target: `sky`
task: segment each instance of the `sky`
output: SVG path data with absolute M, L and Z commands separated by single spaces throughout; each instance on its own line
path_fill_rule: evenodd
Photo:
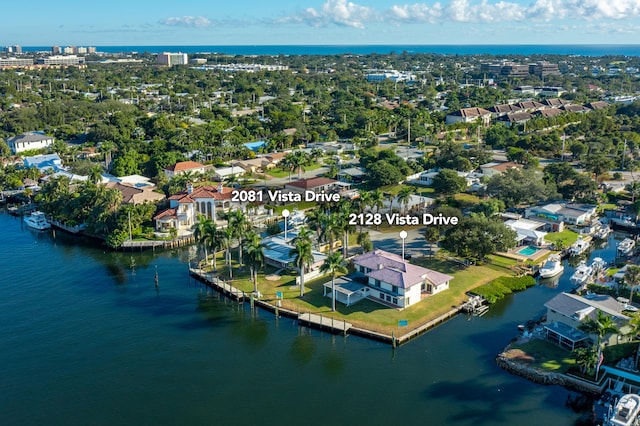
M 464 45 L 473 44 L 640 44 L 640 0 L 411 0 L 407 2 L 400 0 L 157 0 L 112 0 L 97 2 L 73 0 L 30 0 L 24 3 L 16 1 L 5 2 L 1 9 L 0 45 L 42 46 L 59 45 L 95 46 L 166 45 L 310 45 L 407 44 L 419 45 L 440 44 Z

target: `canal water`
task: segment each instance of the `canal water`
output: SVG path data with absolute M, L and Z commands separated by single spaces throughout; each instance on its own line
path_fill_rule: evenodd
M 493 358 L 517 332 L 517 326 L 542 312 L 543 303 L 567 287 L 572 268 L 568 268 L 557 287 L 540 285 L 496 303 L 484 317 L 457 317 L 394 351 L 389 345 L 351 336 L 345 338 L 302 328 L 290 319 L 275 319 L 272 314 L 225 300 L 188 277 L 188 250 L 154 253 L 115 253 L 93 248 L 61 233 L 33 231 L 23 226 L 20 219 L 0 212 L 0 410 L 0 425 L 58 425 L 80 424 L 103 425 L 195 425 L 204 424 L 237 425 L 262 424 L 305 425 L 416 424 L 439 425 L 572 425 L 581 416 L 565 406 L 568 398 L 576 395 L 558 386 L 536 385 L 498 369 Z M 156 270 L 159 278 L 158 289 L 153 282 Z

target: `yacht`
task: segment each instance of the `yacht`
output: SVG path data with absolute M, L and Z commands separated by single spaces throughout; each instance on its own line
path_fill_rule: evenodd
M 47 221 L 44 213 L 39 211 L 33 211 L 30 215 L 25 217 L 24 221 L 26 225 L 34 229 L 41 230 L 51 229 L 51 224 Z
M 640 411 L 640 396 L 636 394 L 627 394 L 622 396 L 615 405 L 605 424 L 611 426 L 628 426 L 639 425 L 638 415 Z
M 577 256 L 583 254 L 589 247 L 589 242 L 584 240 L 580 237 L 569 249 L 569 254 L 572 256 Z
M 630 238 L 626 238 L 620 242 L 617 247 L 617 251 L 618 255 L 622 256 L 626 256 L 630 254 L 633 250 L 635 246 L 635 241 Z
M 601 240 L 606 240 L 611 233 L 612 231 L 611 227 L 608 225 L 603 225 L 598 229 L 594 235 L 594 238 Z
M 603 273 L 604 273 L 608 266 L 608 262 L 603 259 L 599 257 L 595 257 L 592 262 L 590 266 L 592 270 L 592 272 L 596 277 Z
M 548 278 L 553 277 L 563 272 L 564 270 L 560 256 L 556 254 L 551 254 L 548 258 L 544 265 L 539 269 L 539 274 L 541 278 Z
M 587 283 L 587 281 L 591 278 L 593 271 L 591 267 L 587 265 L 585 261 L 581 261 L 574 272 L 570 279 L 571 283 L 575 286 L 579 286 Z

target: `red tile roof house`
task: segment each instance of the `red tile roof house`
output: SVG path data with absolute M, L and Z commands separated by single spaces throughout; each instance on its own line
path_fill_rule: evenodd
M 231 206 L 232 192 L 235 189 L 219 185 L 218 187 L 207 186 L 194 187 L 188 184 L 187 189 L 188 190 L 169 196 L 170 208 L 159 213 L 153 218 L 155 222 L 157 231 L 167 231 L 171 228 L 175 228 L 179 230 L 190 230 L 193 225 L 198 222 L 198 215 L 202 215 L 206 218 L 216 220 L 219 212 L 228 210 Z
M 172 166 L 165 168 L 164 171 L 165 174 L 168 178 L 189 172 L 202 174 L 206 172 L 210 167 L 197 162 L 191 161 L 185 161 L 183 162 L 179 162 Z
M 448 289 L 450 280 L 454 277 L 445 274 L 412 264 L 397 255 L 381 250 L 375 250 L 353 258 L 356 274 L 363 275 L 367 278 L 368 297 L 377 302 L 382 302 L 386 305 L 402 309 L 417 303 L 424 297 L 435 294 Z

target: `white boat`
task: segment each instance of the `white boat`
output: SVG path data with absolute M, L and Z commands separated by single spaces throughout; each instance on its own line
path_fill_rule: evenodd
M 599 257 L 595 257 L 592 262 L 590 266 L 592 270 L 593 275 L 598 276 L 603 273 L 604 273 L 607 268 L 608 264 L 608 262 L 603 259 Z
M 24 221 L 26 225 L 34 229 L 41 230 L 51 229 L 51 224 L 47 221 L 44 213 L 39 211 L 33 211 L 30 215 L 25 217 Z
M 570 248 L 568 253 L 572 256 L 577 256 L 582 254 L 588 249 L 590 245 L 588 241 L 586 241 L 581 238 L 579 238 Z
M 606 425 L 615 426 L 631 426 L 639 424 L 638 417 L 640 410 L 640 396 L 636 394 L 627 394 L 622 396 L 613 409 L 613 411 L 605 423 Z
M 579 286 L 585 284 L 592 277 L 593 271 L 591 267 L 587 265 L 585 261 L 581 261 L 574 272 L 570 279 L 571 283 L 575 286 Z
M 633 250 L 635 246 L 635 242 L 634 240 L 629 238 L 626 238 L 620 242 L 617 247 L 617 251 L 618 255 L 623 256 L 629 255 Z
M 609 225 L 604 225 L 598 229 L 594 235 L 594 238 L 598 239 L 603 240 L 607 239 L 610 234 L 611 234 L 612 230 Z
M 563 272 L 564 270 L 560 256 L 556 254 L 551 254 L 548 258 L 544 265 L 539 269 L 539 274 L 541 278 L 548 278 L 553 277 Z
M 288 220 L 289 225 L 295 228 L 302 226 L 305 223 L 306 219 L 304 212 L 296 210 L 294 210 L 291 214 Z

